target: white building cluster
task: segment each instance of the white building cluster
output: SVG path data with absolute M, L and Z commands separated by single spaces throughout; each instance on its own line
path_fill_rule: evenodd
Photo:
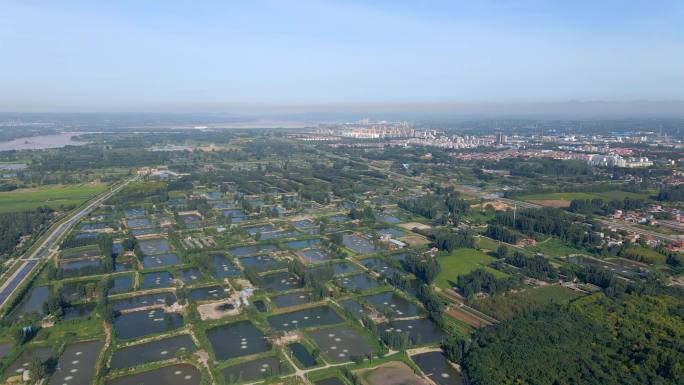
M 591 155 L 587 163 L 592 166 L 607 167 L 616 167 L 631 168 L 648 167 L 653 165 L 653 162 L 646 157 L 636 157 L 624 158 L 619 155 L 612 154 L 614 155 Z

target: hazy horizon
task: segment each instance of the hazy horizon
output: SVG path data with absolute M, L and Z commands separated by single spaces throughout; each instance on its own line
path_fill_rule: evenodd
M 348 111 L 383 110 L 446 113 L 526 114 L 531 113 L 606 115 L 680 115 L 684 104 L 684 26 L 684 4 L 674 1 L 597 2 L 585 1 L 566 3 L 537 1 L 505 2 L 434 1 L 420 6 L 408 1 L 320 1 L 256 1 L 238 5 L 215 1 L 196 4 L 184 1 L 144 2 L 28 1 L 6 3 L 0 16 L 0 41 L 4 71 L 0 72 L 0 111 L 23 112 L 169 112 L 222 113 Z

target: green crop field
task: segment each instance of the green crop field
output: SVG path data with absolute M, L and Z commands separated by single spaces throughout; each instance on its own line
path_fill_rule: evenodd
M 637 199 L 648 199 L 649 195 L 648 193 L 637 193 L 621 191 L 596 192 L 562 192 L 554 193 L 532 194 L 520 196 L 518 199 L 529 201 L 532 200 L 568 200 L 568 201 L 580 199 L 602 199 L 606 201 L 617 200 L 622 200 L 626 198 Z
M 473 270 L 480 268 L 484 268 L 491 272 L 495 275 L 501 277 L 506 275 L 502 272 L 486 266 L 495 259 L 481 251 L 467 248 L 456 250 L 447 256 L 439 257 L 439 262 L 441 267 L 441 271 L 435 281 L 436 286 L 442 288 L 448 288 L 452 286 L 451 282 L 455 282 L 458 276 L 467 274 Z
M 66 185 L 43 187 L 32 189 L 22 189 L 9 192 L 4 192 L 0 193 L 0 213 L 7 212 L 29 211 L 41 206 L 46 206 L 57 209 L 63 206 L 78 205 L 104 191 L 108 187 L 104 184 L 88 184 L 86 185 Z

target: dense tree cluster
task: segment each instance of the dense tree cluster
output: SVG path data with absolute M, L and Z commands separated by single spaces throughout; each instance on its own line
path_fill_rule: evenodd
M 676 186 L 666 186 L 662 187 L 657 196 L 657 200 L 662 201 L 671 202 L 680 201 L 684 201 L 684 185 L 681 184 Z
M 430 257 L 423 257 L 416 255 L 409 255 L 402 263 L 403 268 L 407 271 L 412 273 L 422 282 L 426 284 L 431 284 L 439 274 L 441 270 L 439 263 L 436 258 Z
M 6 213 L 0 214 L 0 255 L 4 255 L 12 253 L 19 242 L 22 236 L 34 234 L 47 226 L 52 217 L 53 211 L 48 208 L 39 208 L 33 211 Z
M 521 269 L 522 274 L 526 275 L 526 276 L 542 280 L 553 280 L 559 278 L 556 270 L 552 267 L 547 259 L 540 255 L 536 255 L 533 257 L 527 257 L 523 254 L 519 252 L 515 252 L 512 256 L 506 258 L 505 262 L 517 267 Z
M 485 233 L 487 237 L 511 244 L 516 244 L 520 240 L 520 236 L 515 232 L 511 230 L 504 226 L 496 224 L 491 224 L 487 226 Z
M 449 252 L 461 248 L 473 248 L 475 245 L 474 237 L 470 231 L 462 230 L 454 231 L 446 229 L 440 229 L 433 232 L 428 235 L 433 242 L 434 246 L 441 250 Z
M 582 199 L 572 200 L 568 210 L 572 212 L 588 215 L 608 215 L 612 214 L 617 210 L 636 210 L 644 208 L 646 203 L 641 199 L 624 198 L 623 200 L 612 200 L 607 202 L 602 199 Z
M 468 274 L 459 276 L 457 280 L 457 285 L 462 291 L 464 296 L 468 299 L 472 299 L 476 294 L 481 293 L 490 294 L 490 295 L 502 293 L 512 288 L 519 286 L 521 282 L 521 277 L 517 275 L 511 276 L 504 278 L 498 278 L 492 273 L 483 268 L 479 268 L 472 271 Z
M 680 298 L 665 295 L 657 296 L 626 295 L 615 299 L 597 294 L 576 301 L 565 307 L 552 305 L 537 311 L 533 311 L 495 325 L 477 330 L 470 340 L 453 338 L 443 341 L 443 349 L 449 358 L 462 364 L 471 382 L 475 385 L 527 384 L 679 384 L 684 373 L 684 351 L 681 346 L 684 336 L 684 319 L 681 314 L 684 304 Z
M 512 211 L 498 212 L 491 224 L 507 226 L 527 235 L 532 236 L 539 234 L 549 235 L 558 237 L 576 247 L 580 248 L 593 249 L 601 243 L 601 237 L 589 228 L 581 224 L 575 223 L 571 215 L 558 209 L 550 208 L 544 208 L 540 209 L 529 209 L 521 210 L 516 213 Z

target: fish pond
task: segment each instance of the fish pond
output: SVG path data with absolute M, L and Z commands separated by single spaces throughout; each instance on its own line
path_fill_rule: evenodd
M 192 339 L 189 335 L 184 334 L 159 340 L 126 347 L 115 351 L 111 360 L 111 368 L 116 369 L 121 369 L 138 365 L 175 358 L 177 353 L 181 351 L 191 352 L 195 350 L 195 346 Z
M 440 351 L 434 351 L 417 354 L 410 357 L 426 376 L 438 385 L 460 385 L 464 384 L 461 374 L 446 358 Z
M 261 331 L 249 321 L 241 321 L 219 326 L 208 330 L 206 334 L 211 344 L 217 360 L 224 360 L 259 353 L 270 350 L 270 345 Z
M 376 310 L 380 313 L 397 317 L 412 317 L 418 315 L 418 306 L 393 292 L 384 292 L 376 294 L 361 297 L 361 299 L 367 302 Z
M 276 357 L 268 357 L 237 364 L 226 368 L 221 372 L 227 384 L 231 384 L 259 380 L 279 375 L 287 370 L 287 367 Z
M 166 288 L 172 286 L 173 279 L 171 273 L 163 271 L 159 272 L 145 273 L 141 274 L 142 280 L 140 287 L 142 290 L 160 288 Z
M 167 385 L 199 385 L 201 381 L 201 373 L 196 367 L 188 364 L 178 364 L 137 374 L 116 378 L 106 382 L 107 385 L 158 385 L 162 384 Z
M 332 362 L 345 362 L 355 357 L 361 357 L 374 352 L 373 348 L 360 332 L 348 326 L 337 326 L 339 327 L 326 328 L 307 333 L 315 343 L 323 354 Z
M 382 332 L 399 333 L 406 333 L 409 338 L 410 345 L 419 345 L 438 342 L 442 340 L 447 334 L 434 323 L 434 322 L 427 318 L 419 318 L 417 319 L 392 321 L 378 325 L 378 330 Z
M 336 281 L 338 285 L 346 289 L 351 291 L 358 290 L 365 290 L 378 287 L 379 285 L 378 281 L 372 278 L 366 274 L 356 274 L 354 275 L 346 276 L 342 278 L 337 279 Z
M 300 328 L 315 327 L 335 324 L 343 322 L 343 319 L 331 308 L 327 306 L 320 306 L 302 310 L 270 316 L 267 320 L 270 326 L 276 330 L 282 330 L 287 331 Z
M 67 383 L 71 385 L 90 385 L 93 381 L 95 374 L 96 366 L 100 351 L 105 344 L 101 341 L 91 341 L 87 342 L 82 342 L 68 345 L 65 349 L 58 361 L 55 371 L 49 380 L 48 385 L 61 385 Z
M 134 312 L 122 314 L 116 317 L 114 321 L 114 328 L 116 336 L 122 340 L 128 340 L 137 338 L 148 335 L 174 330 L 183 326 L 183 320 L 181 315 L 177 313 L 167 313 L 162 310 L 154 309 L 154 310 Z

